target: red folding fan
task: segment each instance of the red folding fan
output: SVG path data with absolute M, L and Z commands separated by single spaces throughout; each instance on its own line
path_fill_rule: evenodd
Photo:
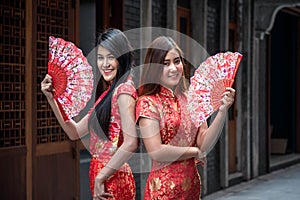
M 56 38 L 50 35 L 49 40 L 49 44 L 48 73 L 52 78 L 54 91 L 53 95 L 60 109 L 63 116 L 64 120 L 68 120 L 77 115 L 86 105 L 86 104 L 90 99 L 92 95 L 93 85 L 93 75 L 92 66 L 90 65 L 80 49 L 73 44 L 72 42 L 66 41 L 61 38 Z
M 212 113 L 219 109 L 221 105 L 221 100 L 226 89 L 226 87 L 232 87 L 236 73 L 242 58 L 241 54 L 237 52 L 226 52 L 224 53 L 219 53 L 215 55 L 208 57 L 196 70 L 194 75 L 191 79 L 191 81 L 188 93 L 188 100 L 189 104 L 188 107 L 190 111 L 191 117 L 196 126 L 200 126 Z

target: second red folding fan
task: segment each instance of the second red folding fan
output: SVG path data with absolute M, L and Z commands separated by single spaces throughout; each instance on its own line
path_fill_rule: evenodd
M 196 126 L 199 126 L 218 109 L 221 105 L 221 100 L 224 93 L 227 87 L 232 87 L 236 73 L 242 58 L 241 54 L 237 52 L 224 52 L 208 57 L 196 70 L 194 75 L 191 79 L 191 81 L 188 93 L 188 100 L 189 104 L 188 107 L 190 111 L 191 117 Z

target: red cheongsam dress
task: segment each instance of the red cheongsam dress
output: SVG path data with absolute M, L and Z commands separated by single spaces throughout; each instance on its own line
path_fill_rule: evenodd
M 92 156 L 90 164 L 89 177 L 90 175 L 90 189 L 93 195 L 94 191 L 94 182 L 97 175 L 100 171 L 109 161 L 118 148 L 122 145 L 123 141 L 123 137 L 121 125 L 121 118 L 118 105 L 117 103 L 117 99 L 120 94 L 127 94 L 131 96 L 135 99 L 137 98 L 136 90 L 132 81 L 128 79 L 128 81 L 119 85 L 116 89 L 112 97 L 112 107 L 111 118 L 109 128 L 109 141 L 104 141 L 98 138 L 97 134 L 91 131 L 90 134 L 90 152 Z M 108 193 L 113 194 L 114 198 L 110 198 L 108 199 L 123 200 L 131 200 L 135 199 L 136 191 L 135 181 L 131 170 L 129 165 L 126 162 L 121 168 L 112 175 L 109 179 L 105 181 L 105 191 Z M 94 107 L 102 100 L 101 96 L 96 103 Z
M 136 106 L 136 118 L 137 120 L 142 117 L 158 120 L 160 125 L 160 129 L 161 139 L 163 144 L 169 144 L 175 146 L 187 147 L 196 145 L 196 140 L 198 129 L 192 122 L 187 107 L 187 100 L 186 95 L 174 95 L 173 91 L 163 87 L 161 87 L 160 93 L 153 95 L 139 97 Z M 201 188 L 200 178 L 196 166 L 195 159 L 191 158 L 183 161 L 175 161 L 171 163 L 166 163 L 155 161 L 153 161 L 152 168 L 146 183 L 144 200 L 168 200 L 172 199 L 181 200 L 199 200 Z

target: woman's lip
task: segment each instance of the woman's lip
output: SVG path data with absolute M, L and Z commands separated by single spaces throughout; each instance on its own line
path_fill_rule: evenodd
M 170 77 L 177 77 L 178 75 L 178 73 L 174 74 L 168 76 Z
M 102 71 L 105 73 L 109 73 L 113 71 L 113 69 L 103 69 Z
M 104 76 L 111 76 L 109 75 L 113 74 L 113 70 L 103 70 L 102 73 Z

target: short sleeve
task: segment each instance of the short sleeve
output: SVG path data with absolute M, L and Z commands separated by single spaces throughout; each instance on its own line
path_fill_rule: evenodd
M 121 94 L 127 94 L 134 98 L 135 99 L 137 99 L 137 92 L 132 81 L 127 81 L 127 82 L 120 84 L 117 88 L 115 93 L 117 98 Z
M 160 114 L 158 109 L 156 105 L 154 99 L 148 96 L 146 96 L 138 98 L 138 100 L 136 104 L 136 122 L 138 122 L 139 118 L 142 117 L 148 118 L 151 119 L 155 119 L 159 121 L 161 120 Z

